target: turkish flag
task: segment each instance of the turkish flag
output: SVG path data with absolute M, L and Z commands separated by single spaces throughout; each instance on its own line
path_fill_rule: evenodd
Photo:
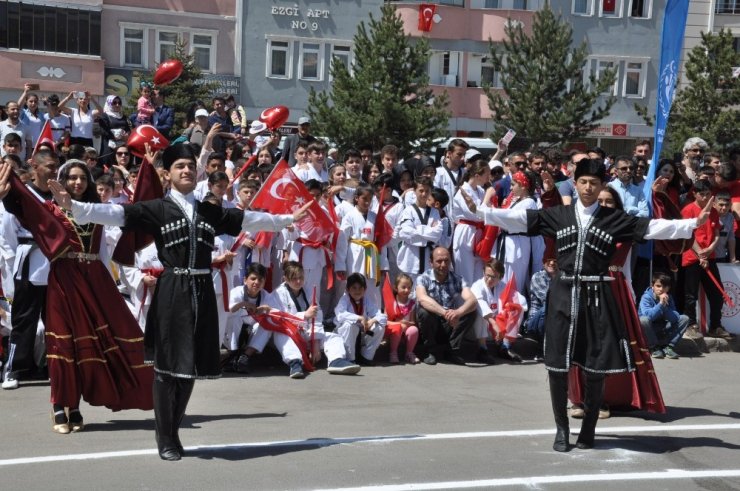
M 54 151 L 56 151 L 56 146 L 54 142 L 52 131 L 49 120 L 46 120 L 43 127 L 39 137 L 34 148 L 32 155 L 36 154 L 40 145 L 47 143 L 51 145 Z
M 374 242 L 379 250 L 383 248 L 392 238 L 393 232 L 394 230 L 385 217 L 389 207 L 384 204 L 385 197 L 390 191 L 385 185 L 381 190 L 374 228 Z
M 310 348 L 300 332 L 306 321 L 289 313 L 273 310 L 266 314 L 253 314 L 252 316 L 259 324 L 263 328 L 270 331 L 284 334 L 291 338 L 300 350 L 304 367 L 308 371 L 313 371 L 314 367 L 311 362 L 310 357 Z
M 433 22 L 433 18 L 436 11 L 436 5 L 432 4 L 419 4 L 419 13 L 418 30 L 424 32 L 430 32 L 432 28 Z
M 396 301 L 394 293 L 390 283 L 390 279 L 388 274 L 386 273 L 382 288 L 382 297 L 385 309 L 385 312 L 389 320 L 395 320 L 399 318 L 399 312 L 396 305 Z
M 145 154 L 145 143 L 149 143 L 152 152 L 163 150 L 169 146 L 169 142 L 153 125 L 141 125 L 136 127 L 129 137 L 126 145 L 131 152 L 137 157 L 144 158 Z
M 121 264 L 128 266 L 133 266 L 135 261 L 135 252 L 142 249 L 151 243 L 154 239 L 151 235 L 147 234 L 140 230 L 136 229 L 124 229 L 121 236 L 112 255 L 112 259 Z M 153 165 L 145 158 L 140 167 L 132 200 L 133 203 L 162 198 L 164 193 L 160 179 Z
M 274 214 L 290 214 L 305 204 L 312 202 L 305 216 L 293 224 L 303 232 L 308 240 L 321 243 L 331 244 L 334 236 L 338 235 L 338 229 L 336 225 L 313 197 L 302 182 L 295 175 L 285 160 L 281 160 L 276 166 L 266 180 L 251 203 L 251 207 L 255 209 L 262 209 Z
M 523 317 L 523 306 L 520 301 L 516 283 L 516 277 L 512 276 L 500 296 L 498 302 L 498 311 L 495 320 L 500 336 L 504 337 L 510 340 L 516 339 Z

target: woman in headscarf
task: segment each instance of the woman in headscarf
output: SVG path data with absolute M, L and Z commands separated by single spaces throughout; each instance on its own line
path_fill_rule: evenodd
M 116 164 L 114 150 L 128 140 L 132 127 L 130 120 L 122 113 L 122 102 L 121 98 L 115 95 L 109 95 L 106 100 L 104 107 L 104 114 L 99 120 L 102 133 L 99 163 L 110 166 Z

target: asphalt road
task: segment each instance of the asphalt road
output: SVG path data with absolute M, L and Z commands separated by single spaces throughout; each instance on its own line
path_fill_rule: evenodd
M 51 432 L 48 383 L 25 383 L 15 391 L 0 391 L 0 490 L 249 489 L 482 489 L 625 490 L 740 489 L 740 431 L 738 353 L 714 353 L 700 357 L 655 361 L 669 413 L 660 416 L 641 412 L 617 413 L 598 424 L 596 449 L 558 454 L 551 450 L 555 427 L 550 413 L 545 370 L 541 364 L 497 365 L 492 367 L 428 366 L 387 366 L 364 368 L 358 376 L 332 376 L 321 370 L 300 381 L 287 378 L 287 367 L 264 368 L 249 376 L 197 382 L 181 434 L 188 455 L 180 462 L 162 462 L 156 454 L 152 412 L 135 411 L 112 412 L 82 404 L 86 427 L 80 434 L 60 435 Z M 575 441 L 580 422 L 574 421 L 571 442 Z

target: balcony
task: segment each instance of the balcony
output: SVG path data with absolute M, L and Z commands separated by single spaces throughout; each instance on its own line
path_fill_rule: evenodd
M 716 5 L 715 14 L 740 14 L 740 7 L 737 0 L 719 0 Z

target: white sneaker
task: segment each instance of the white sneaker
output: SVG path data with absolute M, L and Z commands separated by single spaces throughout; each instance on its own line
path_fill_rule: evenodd
M 12 376 L 13 375 L 8 374 L 2 383 L 2 388 L 6 390 L 10 390 L 17 389 L 19 385 L 18 380 Z

